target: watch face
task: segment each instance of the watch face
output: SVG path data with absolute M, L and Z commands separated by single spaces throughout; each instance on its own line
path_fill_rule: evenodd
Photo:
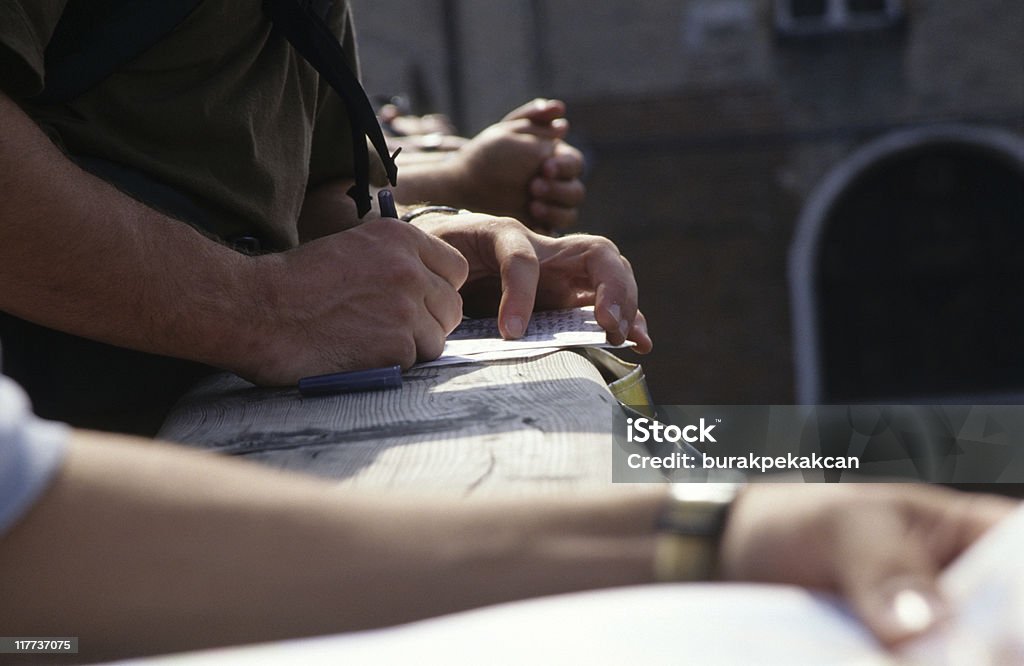
M 663 531 L 681 535 L 700 537 L 714 537 L 720 535 L 724 527 L 725 519 L 728 512 L 729 504 L 725 504 L 701 502 L 676 503 L 669 509 L 664 512 L 658 523 L 658 528 Z
M 729 509 L 742 484 L 728 483 L 694 484 L 673 484 L 671 499 L 659 517 L 657 525 L 659 530 L 675 534 L 699 537 L 719 537 L 723 530 Z
M 734 500 L 743 484 L 738 482 L 716 482 L 698 483 L 677 483 L 671 484 L 671 494 L 673 498 L 681 502 L 694 501 L 703 501 L 728 504 Z

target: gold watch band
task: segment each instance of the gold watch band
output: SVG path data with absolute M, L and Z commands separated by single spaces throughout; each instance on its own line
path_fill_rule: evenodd
M 744 484 L 731 483 L 689 483 L 673 484 L 669 498 L 657 522 L 658 534 L 655 541 L 654 566 L 654 579 L 659 582 L 691 582 L 713 580 L 717 571 L 720 541 L 732 503 Z
M 713 540 L 705 537 L 697 537 L 666 533 L 662 533 L 656 536 L 654 562 L 654 578 L 656 582 L 699 582 L 713 579 L 717 564 L 718 546 Z

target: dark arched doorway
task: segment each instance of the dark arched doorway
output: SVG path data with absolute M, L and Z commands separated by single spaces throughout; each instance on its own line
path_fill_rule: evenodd
M 991 401 L 999 396 L 1024 395 L 1024 139 L 995 130 L 953 126 L 910 130 L 889 135 L 866 146 L 836 168 L 811 197 L 801 217 L 791 255 L 790 278 L 792 288 L 798 397 L 802 403 Z

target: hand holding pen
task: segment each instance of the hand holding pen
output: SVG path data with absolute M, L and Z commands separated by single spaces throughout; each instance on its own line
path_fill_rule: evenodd
M 302 378 L 298 383 L 299 392 L 306 397 L 397 388 L 402 386 L 402 368 L 398 364 L 366 370 L 332 373 Z M 378 192 L 378 201 L 381 217 L 386 217 L 399 219 L 392 191 L 383 189 Z

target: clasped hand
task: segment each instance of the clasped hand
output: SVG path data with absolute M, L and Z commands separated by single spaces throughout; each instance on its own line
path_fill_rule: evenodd
M 502 121 L 488 127 L 461 147 L 450 166 L 455 172 L 452 182 L 460 186 L 459 200 L 465 208 L 497 215 L 510 215 L 542 233 L 573 226 L 578 218 L 578 208 L 586 195 L 582 180 L 584 161 L 581 152 L 565 142 L 569 127 L 564 103 L 557 100 L 536 99 L 509 112 Z

